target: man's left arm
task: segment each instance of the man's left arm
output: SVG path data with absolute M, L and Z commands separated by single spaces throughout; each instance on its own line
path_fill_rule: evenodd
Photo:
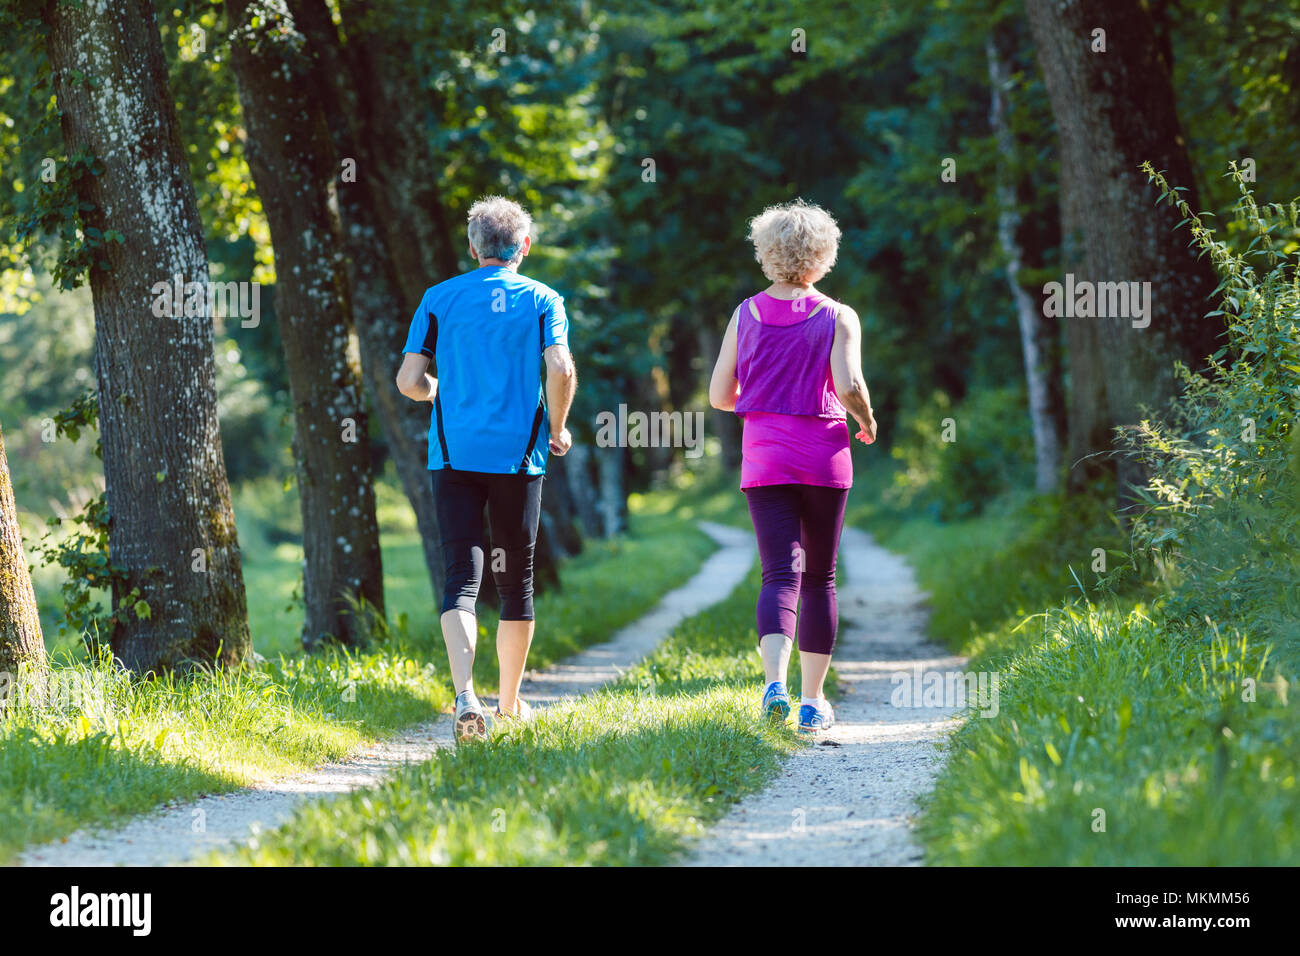
M 550 431 L 550 451 L 557 455 L 564 455 L 572 445 L 572 437 L 566 425 L 577 387 L 576 365 L 568 346 L 568 319 L 563 307 L 563 300 L 557 296 L 552 301 L 545 319 L 543 338 L 543 355 L 546 367 L 546 393 Z

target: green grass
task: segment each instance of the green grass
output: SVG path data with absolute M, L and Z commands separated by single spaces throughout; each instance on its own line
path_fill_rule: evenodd
M 1192 629 L 1171 625 L 1158 611 L 1164 591 L 1130 573 L 1103 584 L 1091 569 L 1094 548 L 1104 548 L 1111 571 L 1122 563 L 1126 543 L 1103 498 L 1043 499 L 1007 497 L 976 518 L 948 523 L 891 509 L 881 490 L 887 474 L 855 499 L 851 518 L 910 559 L 930 596 L 932 636 L 972 657 L 967 670 L 1000 674 L 998 712 L 989 718 L 972 715 L 951 741 L 948 762 L 924 810 L 919 830 L 930 863 L 961 865 L 1199 865 L 1294 864 L 1300 861 L 1300 830 L 1296 823 L 1300 754 L 1294 709 L 1285 706 L 1285 688 L 1263 642 L 1203 624 Z M 1255 702 L 1242 701 L 1248 677 L 1255 680 Z
M 56 838 L 84 824 L 109 822 L 168 800 L 233 789 L 267 777 L 342 757 L 361 743 L 433 715 L 450 704 L 451 696 L 438 669 L 428 661 L 428 650 L 396 644 L 354 654 L 337 649 L 183 679 L 136 680 L 107 664 L 56 660 L 51 677 L 60 694 L 52 704 L 11 707 L 0 720 L 0 860 L 6 860 L 27 844 Z
M 949 522 L 891 507 L 888 493 L 889 469 L 877 469 L 854 488 L 845 522 L 872 532 L 883 545 L 906 556 L 916 571 L 918 582 L 931 597 L 930 636 L 959 653 L 970 655 L 995 645 L 1006 648 L 1008 636 L 1026 617 L 1080 593 L 1081 585 L 1089 595 L 1100 593 L 1106 573 L 1094 571 L 1095 549 L 1103 549 L 1108 572 L 1124 561 L 1126 539 L 1102 497 L 1081 497 L 1068 500 L 1012 494 L 991 503 L 979 517 Z M 1129 595 L 1142 589 L 1130 580 L 1106 585 Z
M 57 838 L 84 824 L 111 822 L 169 800 L 228 790 L 343 756 L 359 745 L 451 708 L 452 693 L 417 539 L 410 542 L 417 571 L 384 559 L 389 616 L 395 623 L 387 640 L 361 652 L 330 648 L 309 656 L 298 651 L 232 671 L 142 682 L 66 651 L 55 656 L 54 688 L 73 689 L 51 704 L 8 708 L 0 719 L 0 863 L 9 859 L 25 845 Z M 537 597 L 539 627 L 531 663 L 544 663 L 606 638 L 614 629 L 648 611 L 663 593 L 691 576 L 714 545 L 681 519 L 665 515 L 651 495 L 643 513 L 633 513 L 629 533 L 610 542 L 594 542 L 562 569 L 563 590 Z M 241 531 L 246 551 L 246 578 L 250 595 L 274 595 L 252 608 L 259 648 L 296 647 L 298 622 L 278 604 L 296 580 L 297 566 L 274 536 Z M 481 689 L 496 687 L 495 657 L 490 636 L 480 642 Z M 411 593 L 425 592 L 404 622 L 397 619 L 406 609 L 401 585 L 392 586 L 393 576 L 407 574 Z M 262 515 L 251 513 L 254 528 L 275 527 Z M 391 535 L 408 535 L 399 511 Z
M 1300 791 L 1300 740 L 1284 689 L 1261 647 L 1238 635 L 1220 635 L 1208 626 L 1200 636 L 1178 635 L 1140 611 L 1117 607 L 1069 607 L 1052 613 L 1036 629 L 1039 636 L 1005 663 L 998 716 L 991 719 L 972 718 L 953 740 L 951 758 L 924 815 L 921 831 L 931 863 L 973 865 L 1294 865 L 1300 862 L 1300 831 L 1295 814 Z M 1256 682 L 1254 703 L 1243 700 L 1249 678 Z
M 768 783 L 784 755 L 801 745 L 792 729 L 771 728 L 757 714 L 762 671 L 755 646 L 753 603 L 758 574 L 754 573 L 728 599 L 683 623 L 654 653 L 609 688 L 540 712 L 531 723 L 495 733 L 486 744 L 440 753 L 429 762 L 405 769 L 378 788 L 302 808 L 288 824 L 222 861 L 237 864 L 393 865 L 463 863 L 498 865 L 600 864 L 660 864 L 668 862 L 734 801 Z

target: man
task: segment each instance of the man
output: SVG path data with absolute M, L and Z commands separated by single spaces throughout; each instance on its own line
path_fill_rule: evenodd
M 517 273 L 531 246 L 531 216 L 516 202 L 490 195 L 472 205 L 468 219 L 469 252 L 479 267 L 428 289 L 411 323 L 396 387 L 409 399 L 433 403 L 429 443 L 429 459 L 447 577 L 441 609 L 441 626 L 456 690 L 455 735 L 457 742 L 486 737 L 487 722 L 472 679 L 477 630 L 475 606 L 484 566 L 484 510 L 486 505 L 494 551 L 489 559 L 502 604 L 497 643 L 500 672 L 497 717 L 526 718 L 531 709 L 517 696 L 534 630 L 533 561 L 547 451 L 563 456 L 573 444 L 566 422 L 576 389 L 576 369 L 568 347 L 568 323 L 561 297 L 548 286 Z M 546 370 L 545 388 L 540 384 L 543 363 Z

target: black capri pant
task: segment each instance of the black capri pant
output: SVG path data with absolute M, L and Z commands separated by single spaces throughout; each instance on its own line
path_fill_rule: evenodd
M 543 475 L 494 474 L 446 469 L 431 471 L 446 577 L 441 612 L 458 609 L 474 613 L 484 567 L 484 512 L 487 508 L 493 551 L 489 561 L 502 604 L 500 620 L 533 620 L 533 562 L 540 515 Z

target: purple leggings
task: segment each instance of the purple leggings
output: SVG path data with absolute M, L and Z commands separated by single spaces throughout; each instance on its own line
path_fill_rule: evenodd
M 800 651 L 830 655 L 834 645 L 838 620 L 835 585 L 837 553 L 849 489 L 797 484 L 750 487 L 745 492 L 758 544 L 762 569 L 762 585 L 757 605 L 758 636 L 779 633 L 796 640 Z

